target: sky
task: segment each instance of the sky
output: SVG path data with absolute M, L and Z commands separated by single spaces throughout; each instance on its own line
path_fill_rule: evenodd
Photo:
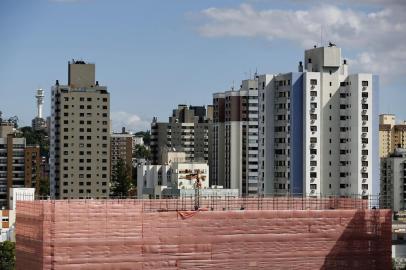
M 371 72 L 380 76 L 380 112 L 396 114 L 398 120 L 406 119 L 406 15 L 406 0 L 355 0 L 331 1 L 297 0 L 276 1 L 270 0 L 144 0 L 47 0 L 27 1 L 1 0 L 0 5 L 0 110 L 5 118 L 17 115 L 22 126 L 29 125 L 36 114 L 35 90 L 42 87 L 45 91 L 44 113 L 50 115 L 50 90 L 56 79 L 62 84 L 67 84 L 67 64 L 72 59 L 79 59 L 96 64 L 96 79 L 102 85 L 107 86 L 111 96 L 111 114 L 113 130 L 119 131 L 122 125 L 133 131 L 148 130 L 153 116 L 160 120 L 165 122 L 177 104 L 204 105 L 212 103 L 212 93 L 228 90 L 253 75 L 256 70 L 259 74 L 297 71 L 297 62 L 302 60 L 305 49 L 326 44 L 331 41 L 341 47 L 343 57 L 348 59 L 350 73 L 361 72 Z

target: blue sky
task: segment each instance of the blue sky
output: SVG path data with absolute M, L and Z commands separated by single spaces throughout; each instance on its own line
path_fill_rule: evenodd
M 250 0 L 246 1 L 226 0 L 205 1 L 177 0 L 119 1 L 103 0 L 54 0 L 22 1 L 2 0 L 0 6 L 0 109 L 6 117 L 18 115 L 21 125 L 29 125 L 36 112 L 34 95 L 36 88 L 40 87 L 46 90 L 45 115 L 50 113 L 50 88 L 57 78 L 61 83 L 67 83 L 67 62 L 73 58 L 96 63 L 96 79 L 103 85 L 107 85 L 111 95 L 111 108 L 114 130 L 125 124 L 131 129 L 146 129 L 153 116 L 165 121 L 174 107 L 180 103 L 199 105 L 211 103 L 212 93 L 229 89 L 233 83 L 237 85 L 257 69 L 259 73 L 274 73 L 295 71 L 305 49 L 320 42 L 320 29 L 323 24 L 324 40 L 331 39 L 342 48 L 344 57 L 350 59 L 350 71 L 374 72 L 381 76 L 381 88 L 380 111 L 398 114 L 398 119 L 406 119 L 405 100 L 406 29 L 405 8 L 400 0 L 372 0 L 366 4 L 364 0 L 344 1 L 337 5 L 335 1 L 319 3 L 315 1 L 292 1 Z

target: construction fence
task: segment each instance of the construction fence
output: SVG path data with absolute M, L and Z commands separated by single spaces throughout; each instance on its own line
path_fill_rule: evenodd
M 120 199 L 110 200 L 42 200 L 17 202 L 16 239 L 17 269 L 389 269 L 391 264 L 391 210 L 377 209 L 369 201 L 344 198 L 317 199 L 309 198 L 227 198 L 197 198 L 180 198 L 178 199 L 148 200 Z

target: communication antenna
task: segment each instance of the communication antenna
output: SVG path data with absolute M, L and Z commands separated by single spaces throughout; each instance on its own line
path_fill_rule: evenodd
M 320 35 L 320 47 L 323 47 L 323 27 L 321 24 Z

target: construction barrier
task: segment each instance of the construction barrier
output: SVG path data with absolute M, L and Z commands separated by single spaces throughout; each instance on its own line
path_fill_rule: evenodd
M 245 198 L 229 198 L 227 202 L 217 201 L 215 206 L 208 200 L 201 200 L 197 211 L 191 210 L 196 206 L 195 202 L 182 206 L 180 200 L 63 200 L 17 201 L 16 238 L 16 269 L 178 269 L 361 269 L 390 269 L 391 261 L 391 211 L 382 209 L 370 209 L 361 202 L 356 202 L 360 207 L 349 208 L 346 201 L 325 201 L 316 205 L 311 200 L 299 199 L 286 202 L 269 199 L 261 202 L 261 207 Z

